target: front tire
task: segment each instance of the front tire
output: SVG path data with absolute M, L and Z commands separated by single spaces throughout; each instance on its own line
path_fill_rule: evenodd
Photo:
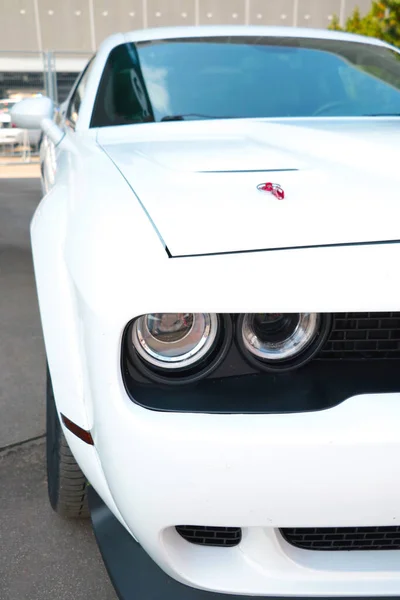
M 73 456 L 63 433 L 56 407 L 51 379 L 48 368 L 47 369 L 46 402 L 46 444 L 47 466 L 48 495 L 51 506 L 55 512 L 64 517 L 73 518 L 87 518 L 89 514 L 87 491 L 88 484 L 87 480 Z

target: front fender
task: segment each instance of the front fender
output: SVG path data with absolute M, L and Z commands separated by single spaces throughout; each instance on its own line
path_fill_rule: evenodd
M 74 290 L 68 274 L 64 258 L 64 245 L 67 222 L 68 192 L 66 186 L 61 185 L 52 188 L 39 204 L 31 223 L 31 239 L 36 285 L 46 352 L 58 409 L 85 430 L 91 428 L 89 404 L 85 395 L 82 348 L 77 307 Z

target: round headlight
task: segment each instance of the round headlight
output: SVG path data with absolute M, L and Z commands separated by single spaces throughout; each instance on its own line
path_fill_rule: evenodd
M 299 366 L 311 358 L 320 347 L 326 338 L 328 317 L 315 313 L 260 313 L 256 314 L 246 314 L 242 315 L 238 333 L 242 347 L 247 355 L 251 356 L 260 364 L 270 369 L 282 370 Z
M 131 331 L 133 346 L 141 358 L 147 363 L 161 369 L 180 369 L 191 366 L 205 358 L 211 350 L 217 337 L 218 331 L 218 318 L 216 314 L 202 313 L 151 313 L 138 318 L 134 323 Z

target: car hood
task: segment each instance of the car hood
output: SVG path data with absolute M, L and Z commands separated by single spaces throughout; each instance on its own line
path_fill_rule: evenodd
M 400 141 L 400 119 L 312 119 L 277 121 L 236 120 L 150 124 L 99 130 L 98 141 L 130 185 L 173 257 L 194 255 L 392 241 L 400 239 L 399 225 L 396 218 L 400 177 L 397 158 Z M 268 191 L 258 191 L 258 185 L 267 182 L 279 184 L 285 192 L 285 198 L 281 201 Z

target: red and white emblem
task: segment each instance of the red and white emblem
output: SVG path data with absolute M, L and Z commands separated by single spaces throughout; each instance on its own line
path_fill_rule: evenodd
M 267 182 L 268 183 L 263 183 L 258 185 L 257 188 L 258 190 L 272 193 L 277 199 L 282 200 L 283 200 L 285 196 L 284 191 L 280 185 L 275 183 Z

